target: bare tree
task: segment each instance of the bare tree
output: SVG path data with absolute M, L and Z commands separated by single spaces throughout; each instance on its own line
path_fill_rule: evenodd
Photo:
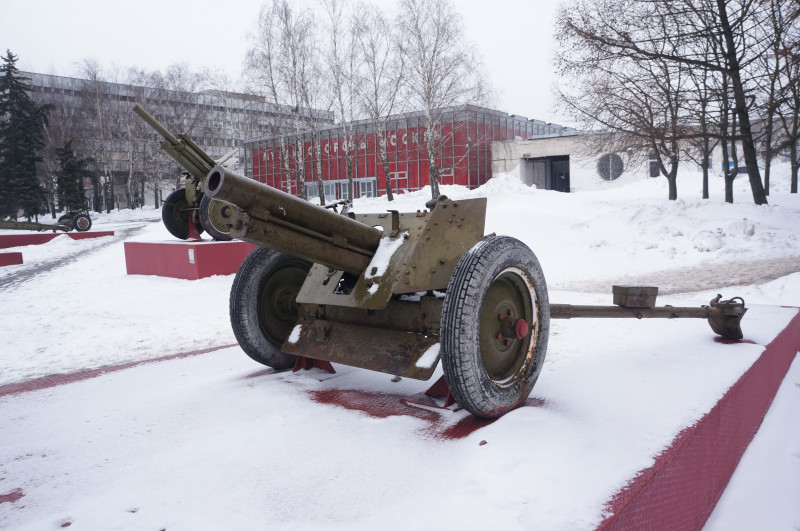
M 774 48 L 774 54 L 780 63 L 780 75 L 778 79 L 778 95 L 779 104 L 777 108 L 779 140 L 775 148 L 776 152 L 785 151 L 788 155 L 791 169 L 790 178 L 790 193 L 798 193 L 798 171 L 800 171 L 800 150 L 798 146 L 800 142 L 800 51 L 800 2 L 790 5 L 783 13 L 786 30 L 783 35 L 783 40 Z
M 424 124 L 423 142 L 429 167 L 432 198 L 437 198 L 440 194 L 439 190 L 440 166 L 442 147 L 446 144 L 442 130 L 443 117 L 450 107 L 467 103 L 482 104 L 489 98 L 489 88 L 481 71 L 480 62 L 473 47 L 469 46 L 464 37 L 463 24 L 460 16 L 448 0 L 401 0 L 398 17 L 399 35 L 403 35 L 399 45 L 407 71 L 405 89 L 409 105 L 424 112 Z
M 654 160 L 661 174 L 668 180 L 668 199 L 677 200 L 677 173 L 682 153 L 682 145 L 690 133 L 686 99 L 687 88 L 690 84 L 685 67 L 662 59 L 643 59 L 629 56 L 608 54 L 592 41 L 588 41 L 580 51 L 563 45 L 556 59 L 562 75 L 575 82 L 565 84 L 559 91 L 561 101 L 567 112 L 579 119 L 585 129 L 596 129 L 598 126 L 608 134 L 592 136 L 588 146 L 595 151 L 623 153 L 628 154 L 629 164 L 649 159 Z M 658 38 L 658 27 L 653 27 L 651 37 L 655 43 Z M 561 34 L 561 42 L 568 38 Z
M 764 170 L 764 185 L 765 193 L 769 195 L 771 164 L 776 153 L 775 146 L 775 128 L 778 118 L 777 114 L 781 105 L 780 80 L 785 66 L 781 56 L 780 51 L 785 44 L 785 37 L 792 24 L 792 18 L 781 0 L 764 0 L 768 7 L 767 16 L 769 21 L 764 24 L 763 30 L 772 33 L 764 37 L 771 40 L 773 48 L 758 59 L 759 68 L 763 73 L 763 79 L 762 85 L 765 89 L 756 93 L 757 109 L 761 116 L 762 129 L 758 138 L 763 146 Z
M 363 67 L 360 72 L 361 76 L 356 85 L 365 114 L 373 122 L 375 129 L 377 154 L 384 172 L 388 201 L 394 200 L 389 163 L 388 148 L 391 128 L 387 119 L 400 108 L 400 97 L 405 81 L 405 67 L 399 47 L 399 38 L 395 33 L 395 28 L 381 11 L 372 4 L 360 4 L 356 11 L 360 14 L 357 20 L 356 32 L 357 42 L 361 55 Z
M 53 219 L 56 219 L 56 204 L 57 192 L 56 173 L 59 168 L 57 149 L 64 146 L 66 142 L 75 137 L 76 117 L 74 113 L 69 112 L 69 107 L 64 99 L 52 97 L 47 94 L 37 93 L 33 95 L 39 104 L 47 104 L 51 106 L 48 122 L 45 126 L 45 146 L 42 153 L 41 173 L 43 186 L 47 200 L 48 208 Z M 98 196 L 99 190 L 95 185 L 95 208 L 99 208 L 100 202 Z M 83 147 L 75 145 L 77 151 Z
M 728 79 L 731 89 L 733 108 L 738 120 L 739 136 L 755 204 L 765 204 L 767 200 L 761 179 L 751 125 L 750 112 L 754 99 L 752 93 L 757 87 L 760 80 L 755 63 L 771 46 L 771 40 L 763 29 L 767 19 L 768 3 L 751 0 L 579 0 L 570 6 L 561 8 L 558 21 L 561 46 L 572 46 L 576 53 L 587 47 L 597 50 L 602 54 L 647 60 L 661 60 L 692 68 L 698 68 L 720 73 Z M 718 47 L 719 53 L 708 56 L 707 50 Z
M 705 69 L 686 68 L 686 72 L 691 87 L 686 93 L 690 124 L 693 130 L 683 148 L 683 152 L 687 159 L 692 161 L 700 167 L 702 172 L 702 199 L 709 199 L 709 172 L 713 158 L 713 152 L 720 142 L 718 112 L 720 74 Z M 708 54 L 714 53 L 709 49 Z
M 199 73 L 192 71 L 186 63 L 176 63 L 168 66 L 164 71 L 148 71 L 131 69 L 128 75 L 130 82 L 136 86 L 136 100 L 142 103 L 152 101 L 159 118 L 168 130 L 188 134 L 196 140 L 222 136 L 217 134 L 223 125 L 210 123 L 208 105 L 197 100 L 204 98 L 201 94 L 206 78 Z M 158 206 L 159 191 L 166 180 L 172 180 L 173 184 L 168 190 L 183 186 L 180 182 L 181 169 L 169 156 L 146 139 L 151 135 L 149 127 L 143 121 L 128 119 L 124 124 L 125 140 L 128 144 L 128 157 L 127 164 L 129 192 L 141 196 L 143 205 L 148 186 Z M 216 104 L 219 98 L 209 97 Z
M 354 199 L 354 159 L 357 146 L 355 130 L 355 123 L 359 116 L 358 96 L 359 68 L 361 59 L 357 42 L 360 14 L 348 18 L 346 11 L 346 0 L 323 0 L 326 16 L 325 28 L 327 37 L 327 45 L 324 53 L 327 70 L 326 77 L 330 83 L 330 89 L 333 99 L 334 116 L 345 139 L 340 148 L 345 152 L 348 198 Z
M 291 82 L 284 76 L 286 55 L 283 53 L 285 40 L 278 15 L 287 5 L 275 2 L 263 5 L 259 17 L 256 33 L 250 35 L 251 45 L 247 53 L 246 60 L 248 82 L 251 90 L 263 96 L 277 108 L 287 103 L 292 111 L 292 119 L 288 120 L 284 114 L 278 113 L 273 129 L 277 134 L 280 163 L 286 176 L 297 184 L 299 195 L 305 196 L 305 174 L 301 156 L 300 163 L 296 164 L 297 172 L 294 171 L 293 152 L 289 143 L 291 132 L 298 122 L 295 109 L 299 110 L 299 104 L 290 90 Z
M 116 114 L 115 103 L 110 97 L 103 84 L 107 82 L 102 68 L 97 60 L 92 58 L 88 58 L 83 60 L 79 67 L 82 76 L 88 81 L 83 92 L 85 111 L 95 134 L 87 138 L 85 148 L 94 163 L 96 173 L 99 175 L 103 188 L 103 194 L 106 211 L 110 212 L 115 203 L 114 192 L 116 183 L 113 168 L 113 158 L 114 152 L 111 147 L 112 125 Z
M 280 147 L 286 170 L 294 170 L 300 195 L 305 195 L 305 184 L 307 175 L 306 158 L 310 159 L 310 173 L 316 177 L 320 203 L 325 204 L 324 185 L 321 172 L 321 129 L 328 123 L 332 101 L 324 83 L 321 66 L 318 59 L 318 42 L 315 35 L 315 25 L 313 13 L 308 9 L 295 11 L 286 0 L 275 0 L 270 4 L 265 4 L 260 14 L 257 31 L 252 37 L 246 60 L 251 87 L 276 105 L 282 105 L 291 109 L 290 121 L 278 125 L 279 135 L 288 141 L 292 138 L 293 144 Z M 309 137 L 311 147 L 307 153 L 305 149 L 305 136 Z
M 776 151 L 784 151 L 788 153 L 791 171 L 790 176 L 790 193 L 798 193 L 798 173 L 800 169 L 800 118 L 800 55 L 797 51 L 800 44 L 800 28 L 795 27 L 793 39 L 787 42 L 795 44 L 781 49 L 779 54 L 784 65 L 783 74 L 780 79 L 781 105 L 778 112 L 780 127 L 781 139 L 776 147 Z
M 722 150 L 722 173 L 725 183 L 725 201 L 729 203 L 733 203 L 733 183 L 738 174 L 739 169 L 737 163 L 738 159 L 736 138 L 739 130 L 737 120 L 738 116 L 731 107 L 731 100 L 728 96 L 730 93 L 730 86 L 728 77 L 722 77 L 722 90 L 721 107 L 719 113 L 719 125 L 720 143 Z

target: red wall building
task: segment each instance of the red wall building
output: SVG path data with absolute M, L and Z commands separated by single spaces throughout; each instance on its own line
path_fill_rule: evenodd
M 491 176 L 491 142 L 496 140 L 527 139 L 538 136 L 562 134 L 566 127 L 479 107 L 466 105 L 445 110 L 437 128 L 440 140 L 435 157 L 440 169 L 440 185 L 456 184 L 474 188 L 484 184 Z M 301 163 L 305 179 L 306 197 L 317 197 L 317 174 L 320 166 L 327 200 L 347 198 L 347 163 L 345 134 L 342 126 L 328 126 L 320 132 L 320 164 L 315 163 L 311 135 L 276 137 L 247 142 L 245 146 L 245 158 L 250 166 L 244 171 L 255 179 L 295 195 L 301 195 L 297 181 Z M 418 190 L 429 184 L 429 166 L 427 149 L 424 144 L 425 113 L 408 113 L 389 117 L 387 139 L 388 176 L 395 192 Z M 354 185 L 354 196 L 372 196 L 385 194 L 387 176 L 379 157 L 379 136 L 373 121 L 359 121 L 352 125 Z

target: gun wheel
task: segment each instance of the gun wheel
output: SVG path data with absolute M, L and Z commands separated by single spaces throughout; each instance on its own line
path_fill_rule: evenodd
M 223 201 L 215 200 L 204 194 L 200 202 L 199 209 L 199 213 L 200 221 L 205 231 L 217 241 L 228 241 L 232 240 L 229 223 L 231 223 L 236 207 Z
M 280 348 L 291 332 L 298 318 L 296 297 L 308 274 L 311 264 L 303 260 L 260 247 L 250 253 L 243 262 L 235 276 L 230 295 L 230 317 L 234 334 L 239 344 L 248 356 L 258 362 L 279 370 L 291 368 L 295 362 L 296 356 L 282 352 Z
M 186 198 L 186 193 L 184 187 L 170 193 L 164 201 L 162 208 L 162 220 L 165 226 L 170 233 L 177 238 L 185 240 L 189 237 L 189 223 L 194 222 L 198 235 L 204 231 L 203 226 L 200 222 L 193 221 L 193 209 Z
M 474 415 L 487 418 L 497 417 L 523 403 L 530 394 L 543 366 L 549 333 L 549 303 L 545 279 L 538 261 L 532 251 L 520 241 L 510 237 L 496 236 L 482 240 L 461 258 L 450 280 L 442 310 L 441 325 L 442 366 L 447 384 L 457 402 Z
M 81 213 L 75 216 L 72 221 L 72 227 L 77 231 L 81 232 L 88 231 L 92 225 L 92 221 L 90 217 L 86 214 Z

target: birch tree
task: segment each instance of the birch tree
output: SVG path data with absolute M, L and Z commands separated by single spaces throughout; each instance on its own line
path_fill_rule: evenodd
M 357 43 L 361 56 L 362 65 L 359 82 L 355 85 L 359 93 L 359 99 L 365 114 L 371 120 L 375 129 L 377 154 L 384 173 L 388 201 L 394 200 L 389 163 L 388 147 L 391 129 L 388 117 L 400 110 L 402 102 L 400 98 L 405 82 L 406 69 L 400 49 L 396 28 L 379 9 L 372 4 L 360 4 L 357 11 L 360 15 L 356 22 Z
M 118 112 L 114 108 L 115 103 L 111 99 L 103 86 L 105 81 L 103 70 L 99 62 L 91 57 L 83 60 L 79 67 L 82 77 L 87 80 L 83 94 L 83 107 L 88 119 L 95 134 L 86 139 L 84 147 L 93 162 L 96 171 L 100 178 L 96 182 L 103 187 L 102 193 L 107 213 L 111 212 L 115 202 L 114 192 L 116 183 L 113 168 L 113 159 L 114 152 L 111 146 L 111 140 L 114 116 Z
M 326 16 L 325 23 L 326 43 L 324 55 L 327 69 L 326 77 L 329 81 L 331 94 L 333 99 L 334 118 L 344 136 L 344 140 L 339 148 L 345 152 L 348 198 L 354 199 L 354 159 L 357 147 L 355 124 L 359 113 L 357 85 L 359 81 L 358 74 L 361 58 L 356 36 L 359 30 L 359 14 L 350 17 L 346 11 L 346 2 L 342 0 L 324 0 L 323 4 Z
M 474 47 L 468 44 L 465 38 L 462 19 L 451 3 L 446 0 L 401 0 L 398 13 L 399 45 L 406 71 L 405 93 L 410 107 L 424 112 L 423 126 L 425 130 L 422 139 L 429 168 L 432 199 L 438 198 L 441 169 L 442 148 L 446 140 L 442 132 L 443 117 L 450 107 L 469 103 L 481 105 L 489 98 L 489 88 L 481 71 L 481 66 Z
M 320 203 L 325 204 L 324 187 L 321 172 L 321 142 L 320 131 L 329 121 L 331 103 L 330 92 L 325 90 L 322 68 L 318 59 L 319 44 L 315 34 L 315 21 L 313 12 L 309 9 L 296 10 L 285 0 L 276 0 L 262 7 L 256 32 L 251 37 L 251 46 L 248 51 L 246 60 L 250 85 L 258 93 L 263 95 L 277 106 L 286 106 L 290 111 L 291 118 L 278 126 L 279 135 L 284 139 L 293 138 L 293 145 L 280 148 L 287 169 L 293 169 L 300 195 L 305 197 L 306 167 L 306 156 L 308 155 L 312 176 L 316 177 Z M 307 134 L 310 140 L 310 152 L 306 154 L 304 138 Z

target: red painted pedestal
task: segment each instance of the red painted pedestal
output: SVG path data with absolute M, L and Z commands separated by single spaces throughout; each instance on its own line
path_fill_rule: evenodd
M 8 253 L 0 253 L 0 266 L 17 265 L 23 264 L 22 252 L 10 252 Z
M 9 234 L 4 234 L 0 235 L 0 249 L 22 246 L 43 244 L 48 242 L 61 235 L 65 235 L 75 240 L 89 238 L 94 238 L 108 236 L 114 236 L 114 231 L 90 231 L 86 232 L 72 232 L 68 233 L 60 232 L 31 233 Z
M 652 467 L 641 471 L 609 504 L 607 518 L 598 529 L 605 530 L 649 529 L 654 530 L 700 529 L 714 508 L 743 454 L 759 427 L 800 346 L 800 313 L 790 323 L 766 348 L 759 358 L 724 395 L 712 410 L 691 427 L 683 431 L 657 459 Z
M 256 246 L 245 242 L 236 241 L 226 242 L 204 241 L 177 241 L 173 242 L 124 242 L 127 273 L 132 274 L 152 275 L 193 280 L 215 275 L 228 275 L 236 273 L 243 260 Z

